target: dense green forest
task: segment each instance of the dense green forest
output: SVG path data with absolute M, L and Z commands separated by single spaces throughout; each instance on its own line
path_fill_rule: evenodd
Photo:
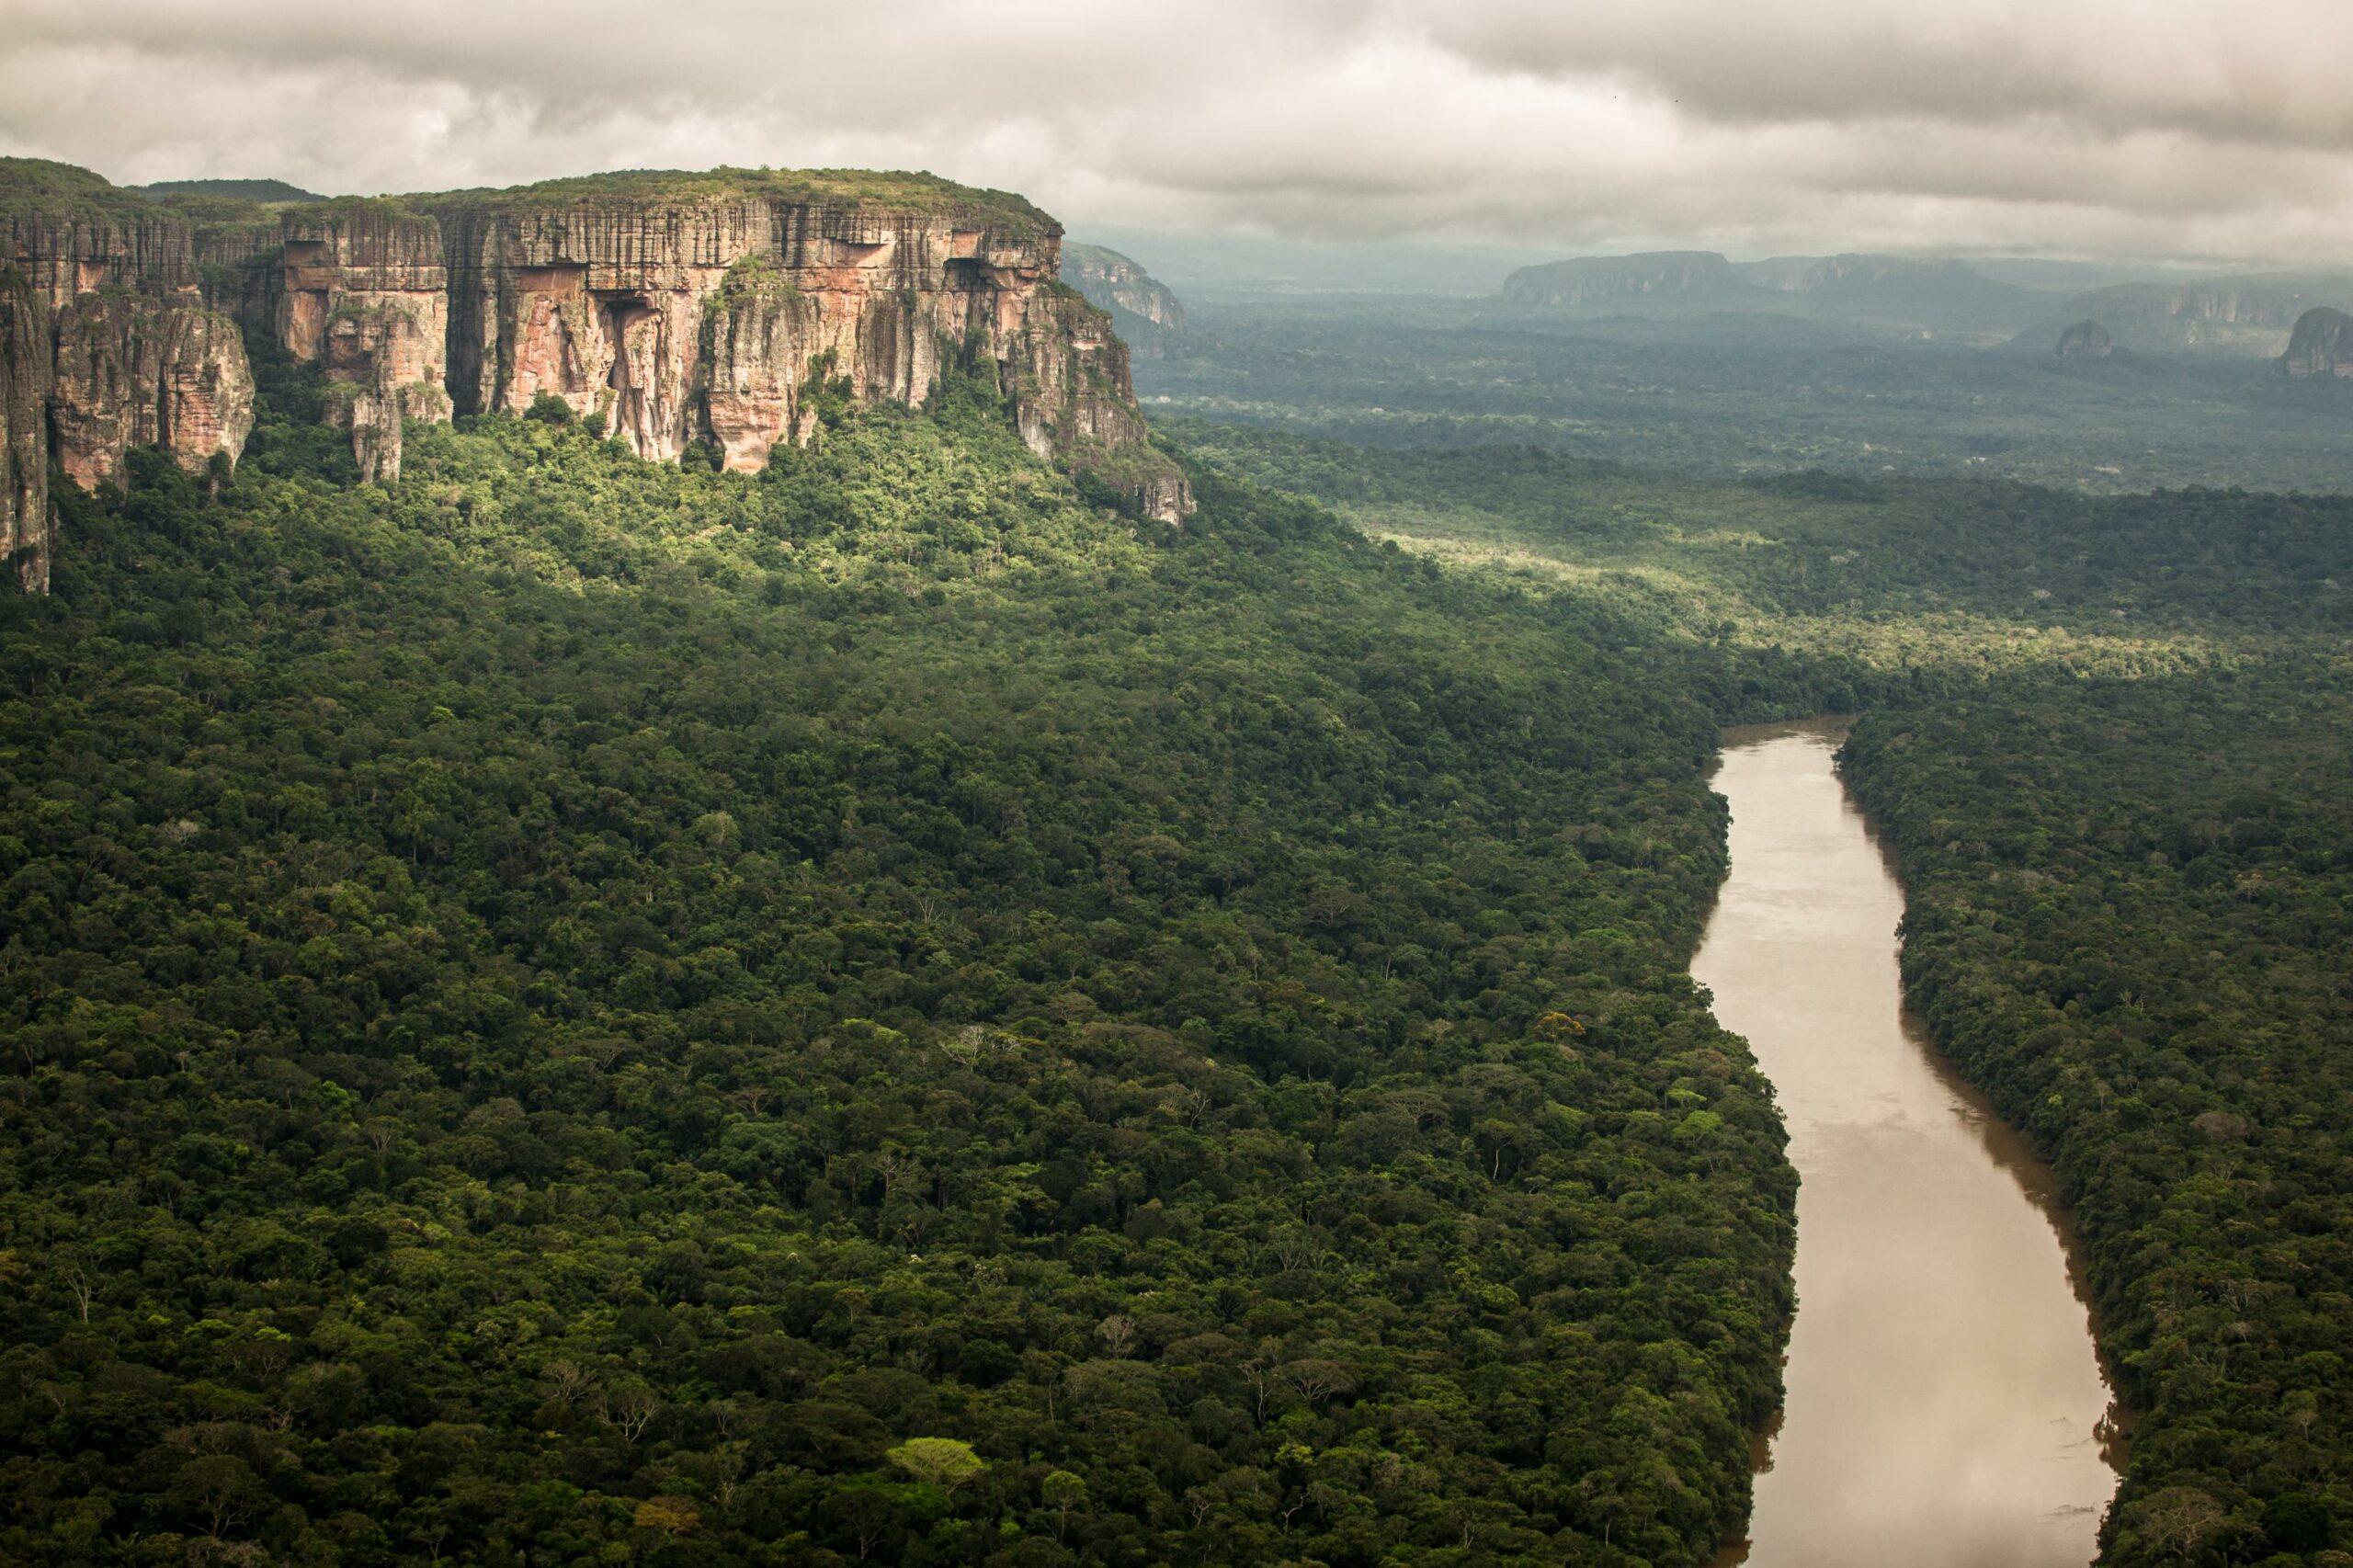
M 2353 1437 L 2345 1424 L 2353 1051 L 2353 673 L 2342 652 L 2353 610 L 2353 498 L 2207 490 L 2105 497 L 2000 482 L 1796 473 L 1739 480 L 1646 472 L 1528 447 L 1405 451 L 1189 421 L 1177 426 L 1199 457 L 1228 472 L 1321 496 L 1374 534 L 1551 597 L 1612 606 L 1665 641 L 1732 660 L 1791 659 L 1869 709 L 1844 759 L 1857 793 L 1896 853 L 1911 900 L 1904 973 L 1938 1042 L 2052 1159 L 2085 1244 L 2107 1358 L 2130 1403 L 2133 1440 L 2102 1561 L 2120 1564 L 2339 1562 L 2324 1549 L 2353 1543 Z
M 2353 631 L 2353 497 L 2192 489 L 2114 497 L 1990 480 L 1866 478 L 1814 471 L 1730 480 L 1637 470 L 1527 446 L 1391 451 L 1238 426 L 1176 423 L 1190 450 L 1224 472 L 1324 500 L 1368 532 L 1436 559 L 1502 572 L 1529 585 L 1608 602 L 1656 632 L 1748 657 L 1792 655 L 1882 699 L 1953 687 L 1957 676 L 2054 668 L 2133 675 L 2215 667 Z
M 1186 421 L 1171 423 L 1195 454 L 1226 471 L 1331 502 L 1372 533 L 1543 549 L 1563 563 L 1734 592 L 1754 615 L 1780 624 L 1813 617 L 1922 619 L 1953 612 L 2040 626 L 2095 630 L 2118 618 L 2172 639 L 2193 628 L 2290 634 L 2353 626 L 2353 607 L 2328 574 L 2353 561 L 2353 497 L 2192 488 L 2111 497 L 2002 481 L 1844 476 L 1815 470 L 1733 481 L 1645 471 L 1530 446 L 1394 450 Z
M 1523 441 L 1445 449 L 1171 420 L 1202 503 L 1185 529 L 1147 523 L 1025 452 L 989 385 L 953 379 L 925 415 L 824 403 L 822 437 L 751 476 L 639 462 L 562 410 L 411 429 L 401 483 L 363 487 L 302 374 L 266 359 L 264 416 L 242 468 L 193 478 L 143 456 L 121 490 L 62 494 L 55 597 L 0 600 L 0 1558 L 76 1562 L 1701 1563 L 1745 1519 L 1750 1436 L 1773 1411 L 1790 1312 L 1792 1183 L 1769 1090 L 1683 970 L 1723 870 L 1723 807 L 1704 784 L 1720 722 L 1867 709 L 1847 766 L 1896 849 L 1913 901 L 1905 971 L 1940 1043 L 2056 1161 L 2135 1428 L 2107 1562 L 2327 1563 L 2353 1537 L 2341 1324 L 2347 1307 L 2347 631 L 2353 500 L 2205 487 L 2105 497 L 1987 477 L 1649 471 Z
M 1991 698 L 1865 717 L 1845 756 L 1859 798 L 1890 833 L 1907 888 L 1905 985 L 1942 1049 L 2052 1154 L 2088 1244 L 2106 1354 L 2139 1415 L 2109 1551 L 2116 1562 L 2296 1561 L 2342 1537 L 2353 1373 L 2347 1361 L 2353 1311 L 2353 674 L 2342 661 L 2285 665 L 2192 680 L 2018 682 Z
M 123 492 L 63 495 L 55 597 L 0 601 L 0 1127 L 2 1555 L 14 1562 L 1698 1562 L 1745 1517 L 1748 1433 L 1774 1406 L 1788 1311 L 1791 1183 L 1768 1089 L 1682 971 L 1722 868 L 1722 807 L 1702 783 L 1719 712 L 1822 701 L 1586 603 L 1442 573 L 1303 504 L 1200 473 L 1201 515 L 1182 532 L 1119 517 L 1027 455 L 982 386 L 952 386 L 931 415 L 831 409 L 824 440 L 752 477 L 642 463 L 558 415 L 414 428 L 400 485 L 354 486 L 340 436 L 301 423 L 307 391 L 278 366 L 256 445 L 233 478 L 141 460 Z

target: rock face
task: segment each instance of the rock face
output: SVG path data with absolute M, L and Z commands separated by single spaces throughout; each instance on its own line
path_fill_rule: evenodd
M 0 555 L 13 561 L 25 588 L 46 591 L 52 540 L 46 478 L 51 462 L 83 486 L 115 480 L 131 446 L 159 446 L 191 472 L 204 470 L 217 453 L 235 461 L 252 427 L 255 386 L 239 327 L 208 300 L 206 267 L 239 264 L 268 238 L 258 222 L 217 224 L 205 233 L 182 210 L 120 191 L 88 172 L 40 160 L 0 159 Z
M 837 190 L 828 177 L 722 170 L 709 176 L 563 182 L 517 191 L 410 199 L 438 220 L 447 278 L 447 384 L 455 412 L 524 412 L 541 395 L 557 398 L 652 460 L 674 459 L 698 441 L 711 442 L 729 469 L 758 470 L 775 445 L 811 437 L 817 392 L 838 384 L 852 400 L 921 406 L 949 368 L 987 371 L 1004 387 L 1025 440 L 1040 454 L 1106 478 L 1162 520 L 1179 521 L 1191 505 L 1180 471 L 1153 448 L 1133 401 L 1126 349 L 1102 313 L 1055 284 L 1062 232 L 1025 201 L 904 176 L 875 191 Z
M 758 470 L 776 444 L 811 439 L 821 395 L 921 407 L 950 370 L 994 377 L 1032 450 L 1111 486 L 1154 517 L 1179 523 L 1193 505 L 1182 470 L 1152 445 L 1133 397 L 1127 350 L 1106 313 L 1058 282 L 1063 232 L 1026 200 L 920 176 L 734 170 L 600 176 L 511 190 L 388 199 L 256 203 L 216 190 L 141 197 L 66 165 L 0 159 L 0 537 L 28 586 L 47 582 L 49 463 L 83 486 L 115 480 L 131 447 L 160 446 L 191 472 L 240 454 L 252 426 L 255 388 L 245 339 L 267 340 L 324 376 L 329 418 L 348 432 L 364 479 L 398 478 L 404 421 L 529 409 L 541 395 L 557 398 L 651 460 L 671 460 L 707 441 L 730 469 Z
M 2054 349 L 2055 357 L 2063 362 L 2079 362 L 2109 358 L 2115 352 L 2113 341 L 2108 330 L 2097 322 L 2086 320 L 2070 326 L 2062 335 Z
M 53 458 L 68 478 L 85 489 L 119 480 L 129 448 L 161 447 L 189 472 L 201 472 L 216 451 L 236 460 L 252 428 L 255 386 L 239 331 L 226 317 L 196 305 L 128 293 L 81 294 L 57 313 L 49 420 Z
M 1185 310 L 1177 296 L 1131 258 L 1106 247 L 1065 242 L 1062 249 L 1060 269 L 1061 281 L 1079 290 L 1094 306 L 1108 313 L 1118 333 L 1139 354 L 1154 358 L 1165 351 L 1168 339 L 1183 334 L 1188 326 Z
M 337 202 L 290 210 L 282 217 L 278 279 L 269 316 L 278 340 L 293 358 L 321 365 L 331 387 L 328 417 L 352 433 L 354 456 L 364 481 L 396 480 L 401 467 L 403 419 L 446 420 L 452 407 L 445 386 L 449 297 L 440 231 L 431 218 L 402 213 L 382 203 Z
M 23 589 L 45 593 L 48 585 L 50 556 L 47 419 L 52 365 L 46 305 L 20 268 L 0 267 L 0 563 L 13 568 Z
M 2353 318 L 2342 310 L 2323 306 L 2307 311 L 2296 321 L 2288 347 L 2279 361 L 2282 371 L 2293 379 L 2353 377 Z
M 1165 330 L 1182 331 L 1187 326 L 1184 307 L 1174 292 L 1151 276 L 1142 266 L 1120 252 L 1097 245 L 1065 243 L 1061 252 L 1061 279 L 1076 289 L 1097 306 L 1107 311 L 1123 311 Z

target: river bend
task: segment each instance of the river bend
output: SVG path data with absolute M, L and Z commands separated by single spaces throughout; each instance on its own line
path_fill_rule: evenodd
M 1937 1058 L 1902 1006 L 1897 960 L 1902 893 L 1865 821 L 1847 800 L 1833 765 L 1838 727 L 1818 721 L 1729 733 L 1714 784 L 1731 803 L 1731 871 L 1692 968 L 1724 1026 L 1748 1039 L 1785 1114 L 1800 1184 L 1795 1279 L 1799 1306 L 1788 1355 L 1786 1407 L 1758 1476 L 1749 1539 L 1722 1561 L 1771 1568 L 2081 1568 L 2095 1556 L 2097 1527 L 2117 1483 L 2104 1442 L 2110 1396 L 2094 1351 L 2087 1311 L 2075 1286 L 2047 1167 Z

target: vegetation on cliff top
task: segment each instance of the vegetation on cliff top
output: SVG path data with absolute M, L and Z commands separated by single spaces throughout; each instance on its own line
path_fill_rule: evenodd
M 275 225 L 278 214 L 293 205 L 328 201 L 279 181 L 177 181 L 142 187 L 118 187 L 93 171 L 50 160 L 0 157 L 0 218 L 45 218 L 64 222 L 138 223 L 164 217 L 200 228 Z
M 57 161 L 23 157 L 0 157 L 0 218 L 51 214 L 63 221 L 153 216 L 154 205 L 131 192 L 117 187 L 92 171 Z
M 275 178 L 246 179 L 202 178 L 161 181 L 124 187 L 139 194 L 156 198 L 207 197 L 265 203 L 303 203 L 325 201 L 331 199 Z
M 1060 234 L 1061 226 L 1025 198 L 1014 193 L 964 186 L 925 172 L 850 170 L 788 170 L 723 166 L 705 171 L 629 170 L 553 179 L 519 187 L 415 194 L 402 199 L 434 210 L 517 211 L 537 208 L 757 199 L 858 208 L 887 214 L 943 215 L 1044 234 Z
M 327 210 L 380 210 L 402 217 L 426 217 L 450 211 L 522 212 L 536 209 L 757 199 L 850 207 L 889 215 L 938 215 L 1041 236 L 1061 234 L 1061 225 L 1024 198 L 1013 193 L 963 186 L 926 172 L 809 170 L 721 167 L 706 171 L 631 170 L 550 180 L 521 187 L 361 197 L 317 197 L 280 181 L 181 181 L 141 187 L 119 187 L 93 171 L 50 160 L 0 157 L 0 217 L 42 212 L 63 218 L 134 220 L 154 216 L 159 208 L 195 222 L 267 218 L 289 208 L 315 207 Z

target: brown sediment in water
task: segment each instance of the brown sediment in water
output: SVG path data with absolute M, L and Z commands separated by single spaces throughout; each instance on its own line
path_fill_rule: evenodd
M 1897 956 L 1903 894 L 1881 845 L 1839 783 L 1833 758 L 1848 722 L 1819 720 L 1728 731 L 1715 784 L 1732 803 L 1732 870 L 1692 968 L 1725 1026 L 1748 1039 L 1790 1125 L 1791 1160 L 1801 1175 L 1796 1281 L 1800 1302 L 1785 1368 L 1785 1409 L 1765 1435 L 1748 1540 L 1728 1548 L 1719 1563 L 1760 1568 L 2079 1568 L 2096 1555 L 2097 1525 L 2116 1486 L 2110 1391 L 2096 1358 L 2090 1313 L 2049 1168 L 1938 1056 L 1903 1006 Z

